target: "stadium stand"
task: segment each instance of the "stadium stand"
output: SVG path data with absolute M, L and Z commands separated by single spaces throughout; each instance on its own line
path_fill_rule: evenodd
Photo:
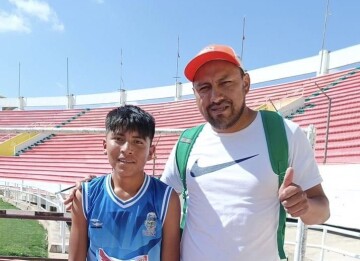
M 292 92 L 296 94 L 301 90 L 301 95 L 305 97 L 305 103 L 303 107 L 298 109 L 293 115 L 287 117 L 300 124 L 301 127 L 305 128 L 310 124 L 314 124 L 317 132 L 317 138 L 315 150 L 316 156 L 318 163 L 324 163 L 325 142 L 328 110 L 330 109 L 330 117 L 326 161 L 328 163 L 360 163 L 360 142 L 359 138 L 360 130 L 360 116 L 357 112 L 359 106 L 360 92 L 358 88 L 360 81 L 360 67 L 331 74 L 282 85 L 268 87 L 266 91 L 262 89 L 253 90 L 249 96 L 250 106 L 259 103 L 259 99 L 254 99 L 254 97 L 267 97 L 267 93 L 271 94 L 271 99 L 275 100 L 292 94 Z M 331 97 L 331 108 L 329 102 L 328 97 Z M 256 91 L 256 96 L 253 95 Z
M 301 96 L 305 98 L 305 103 L 288 117 L 305 128 L 310 124 L 314 124 L 317 131 L 317 138 L 315 150 L 317 161 L 322 164 L 324 160 L 327 116 L 329 105 L 327 97 L 331 97 L 331 119 L 329 127 L 326 163 L 355 163 L 360 162 L 360 115 L 356 112 L 359 110 L 360 92 L 358 88 L 360 81 L 360 72 L 356 68 L 313 78 L 251 90 L 248 96 L 248 106 L 255 108 L 269 100 L 275 102 L 286 97 Z M 57 134 L 39 143 L 31 144 L 17 156 L 0 157 L 0 178 L 25 179 L 66 183 L 73 183 L 85 176 L 91 174 L 96 175 L 108 173 L 109 169 L 102 148 L 102 141 L 103 135 L 87 134 Z M 112 107 L 81 110 L 13 111 L 1 111 L 0 116 L 2 126 L 35 126 L 30 123 L 63 128 L 104 128 L 104 119 L 106 114 Z M 154 115 L 158 128 L 185 128 L 203 122 L 202 117 L 198 111 L 194 99 L 190 100 L 140 105 Z M 154 140 L 157 144 L 156 158 L 147 164 L 146 173 L 157 176 L 161 175 L 167 157 L 178 136 L 174 135 L 156 135 Z M 350 94 L 352 102 L 349 101 Z

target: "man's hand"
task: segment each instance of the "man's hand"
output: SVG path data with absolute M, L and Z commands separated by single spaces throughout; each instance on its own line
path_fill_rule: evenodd
M 71 211 L 72 207 L 72 203 L 75 196 L 77 190 L 81 190 L 82 188 L 81 186 L 82 182 L 86 182 L 90 181 L 94 178 L 96 178 L 96 176 L 94 175 L 88 175 L 90 176 L 86 176 L 83 180 L 75 182 L 75 187 L 71 190 L 69 194 L 63 202 L 66 207 L 66 211 Z
M 286 172 L 283 183 L 279 189 L 278 193 L 280 201 L 287 213 L 288 213 L 293 217 L 299 217 L 303 215 L 307 212 L 309 208 L 309 204 L 306 192 L 305 193 L 299 185 L 293 183 L 294 172 L 293 168 L 289 167 Z

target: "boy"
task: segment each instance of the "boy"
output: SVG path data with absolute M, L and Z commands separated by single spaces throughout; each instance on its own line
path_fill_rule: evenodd
M 109 112 L 106 118 L 106 137 L 103 142 L 104 152 L 107 156 L 112 169 L 111 174 L 96 178 L 88 182 L 82 184 L 82 190 L 77 190 L 72 208 L 72 223 L 70 237 L 69 260 L 77 261 L 84 260 L 123 260 L 130 261 L 161 260 L 168 261 L 179 260 L 180 232 L 179 228 L 180 216 L 180 205 L 178 196 L 172 189 L 160 181 L 144 173 L 144 167 L 147 161 L 151 159 L 155 151 L 155 147 L 152 143 L 155 131 L 155 122 L 152 116 L 137 106 L 125 105 Z

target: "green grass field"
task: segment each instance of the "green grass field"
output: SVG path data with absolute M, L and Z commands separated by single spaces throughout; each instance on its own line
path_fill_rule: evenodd
M 5 256 L 39 257 L 48 257 L 47 248 L 46 230 L 35 220 L 24 220 L 16 219 L 0 218 L 0 255 Z M 12 205 L 7 203 L 0 199 L 0 209 L 17 209 Z

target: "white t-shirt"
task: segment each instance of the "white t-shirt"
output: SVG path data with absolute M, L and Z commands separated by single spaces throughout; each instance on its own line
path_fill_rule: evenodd
M 189 198 L 186 225 L 183 233 L 181 247 L 181 261 L 204 260 L 208 261 L 231 260 L 264 260 L 268 261 L 279 260 L 277 246 L 277 230 L 279 218 L 278 177 L 272 170 L 268 154 L 266 140 L 260 113 L 258 113 L 257 117 L 246 129 L 233 133 L 217 133 L 213 131 L 210 125 L 206 124 L 196 140 L 191 152 L 187 165 L 186 176 Z M 312 149 L 304 133 L 298 125 L 285 119 L 285 127 L 289 145 L 289 165 L 294 168 L 294 182 L 306 190 L 320 183 L 322 179 L 319 173 Z M 170 155 L 161 179 L 180 193 L 183 187 L 175 161 L 175 146 Z

